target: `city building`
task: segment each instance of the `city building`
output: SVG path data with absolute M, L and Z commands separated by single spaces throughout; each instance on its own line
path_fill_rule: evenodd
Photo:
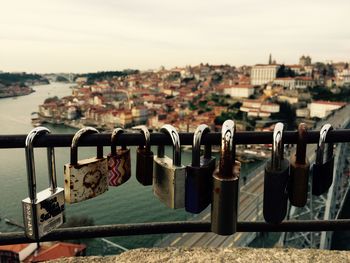
M 299 76 L 297 77 L 292 77 L 276 78 L 273 82 L 273 84 L 279 85 L 286 88 L 293 90 L 294 89 L 304 89 L 310 87 L 314 87 L 315 84 L 313 79 L 310 77 Z
M 272 113 L 276 113 L 280 111 L 280 107 L 279 104 L 272 103 L 260 101 L 261 100 L 243 100 L 243 103 L 241 107 L 240 106 L 240 111 L 245 112 L 246 112 L 248 117 L 259 117 L 266 118 L 270 117 Z
M 271 65 L 256 65 L 252 67 L 251 72 L 250 78 L 251 80 L 251 85 L 262 85 L 267 84 L 275 79 L 277 75 L 277 72 L 280 66 L 275 64 Z
M 223 91 L 225 95 L 229 95 L 232 97 L 248 98 L 255 93 L 254 92 L 255 89 L 253 85 L 233 85 L 231 86 L 225 87 Z
M 311 64 L 311 57 L 309 56 L 304 56 L 304 54 L 301 58 L 300 56 L 299 63 L 301 66 L 310 66 Z
M 308 107 L 310 111 L 310 117 L 312 118 L 314 117 L 323 118 L 329 115 L 333 111 L 338 109 L 346 105 L 346 103 L 340 102 L 320 101 L 313 101 L 312 103 L 308 104 Z

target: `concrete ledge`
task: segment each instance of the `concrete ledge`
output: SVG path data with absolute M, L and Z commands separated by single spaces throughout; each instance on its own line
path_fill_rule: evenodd
M 190 263 L 199 262 L 232 262 L 247 263 L 270 262 L 281 262 L 286 263 L 293 262 L 297 263 L 310 262 L 325 262 L 329 263 L 334 262 L 350 262 L 350 252 L 346 251 L 337 251 L 310 249 L 286 249 L 282 248 L 266 249 L 244 248 L 174 248 L 170 247 L 168 248 L 136 249 L 125 252 L 117 256 L 99 257 L 89 257 L 67 258 L 58 260 L 50 261 L 52 263 L 58 263 L 69 262 L 73 263 L 98 262 L 145 262 L 149 263 L 162 262 Z

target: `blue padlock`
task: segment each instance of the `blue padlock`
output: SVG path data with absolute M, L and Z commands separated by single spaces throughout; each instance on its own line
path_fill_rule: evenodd
M 212 186 L 212 175 L 215 169 L 216 158 L 212 156 L 211 149 L 211 145 L 205 145 L 204 155 L 200 157 L 200 148 L 202 135 L 210 132 L 209 126 L 203 124 L 198 126 L 194 134 L 193 140 L 192 151 L 192 163 L 186 167 L 185 195 L 185 208 L 187 212 L 194 213 L 199 213 L 205 209 L 211 202 Z

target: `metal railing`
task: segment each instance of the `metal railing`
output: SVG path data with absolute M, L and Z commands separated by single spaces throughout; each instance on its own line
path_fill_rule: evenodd
M 132 224 L 118 224 L 57 229 L 41 239 L 41 241 L 67 240 L 72 239 L 137 235 L 194 232 L 211 232 L 210 222 L 204 221 L 181 221 L 179 222 L 159 222 Z M 286 221 L 279 224 L 270 224 L 263 222 L 238 222 L 237 229 L 238 232 L 270 232 L 337 231 L 350 230 L 350 219 L 340 219 L 338 220 L 308 220 Z M 34 147 L 70 147 L 74 134 L 48 134 L 40 137 L 34 142 Z M 272 132 L 237 132 L 234 139 L 234 144 L 272 144 Z M 79 146 L 110 146 L 110 142 L 111 134 L 91 134 L 83 137 L 79 142 Z M 25 144 L 26 135 L 0 135 L 0 148 L 4 149 L 13 148 L 24 148 Z M 0 244 L 11 244 L 35 242 L 25 236 L 24 232 L 9 232 L 7 233 L 0 233 Z M 118 143 L 122 142 L 124 145 L 133 146 L 144 145 L 144 136 L 140 133 L 133 133 L 127 132 L 120 135 Z M 345 142 L 350 142 L 350 129 L 331 130 L 327 137 L 326 142 L 340 143 Z M 151 145 L 173 145 L 170 137 L 162 133 L 151 133 Z M 202 136 L 202 144 L 207 145 L 220 145 L 221 133 L 209 133 Z M 298 136 L 297 131 L 285 131 L 283 135 L 283 144 L 296 144 Z M 179 133 L 181 145 L 192 145 L 193 137 L 193 133 Z M 308 144 L 318 143 L 319 137 L 319 131 L 309 131 L 306 139 Z

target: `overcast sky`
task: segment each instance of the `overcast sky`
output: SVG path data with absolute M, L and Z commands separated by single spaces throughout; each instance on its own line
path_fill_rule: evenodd
M 7 71 L 52 72 L 78 72 L 112 70 L 119 70 L 127 68 L 146 69 L 155 69 L 162 65 L 168 68 L 175 66 L 195 65 L 200 63 L 241 65 L 246 64 L 266 63 L 270 52 L 278 63 L 296 64 L 301 54 L 310 55 L 314 61 L 350 61 L 350 0 L 319 0 L 315 1 L 297 0 L 290 1 L 278 0 L 180 0 L 175 1 L 157 0 L 20 0 L 0 0 L 0 70 Z

